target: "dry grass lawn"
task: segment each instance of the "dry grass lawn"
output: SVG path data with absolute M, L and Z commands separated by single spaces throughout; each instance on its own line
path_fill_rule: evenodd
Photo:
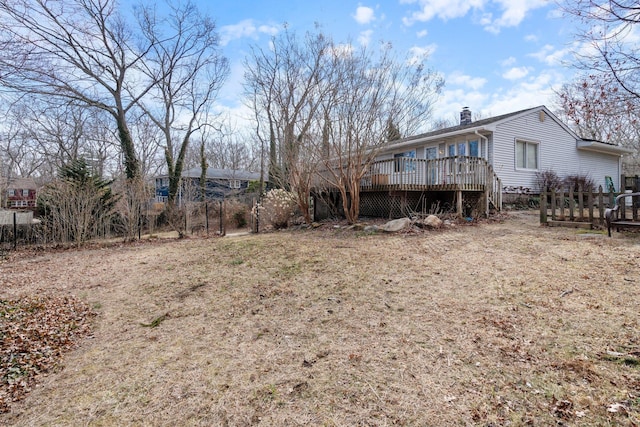
M 374 235 L 325 226 L 320 229 L 222 238 L 179 240 L 104 248 L 28 254 L 0 261 L 0 299 L 39 294 L 77 297 L 95 310 L 93 335 L 65 356 L 58 371 L 39 379 L 39 386 L 0 418 L 0 425 L 142 425 L 163 426 L 186 425 L 227 426 L 264 425 L 371 426 L 636 425 L 640 425 L 640 234 L 610 238 L 566 229 L 538 227 L 536 214 L 519 212 L 503 221 L 425 233 Z

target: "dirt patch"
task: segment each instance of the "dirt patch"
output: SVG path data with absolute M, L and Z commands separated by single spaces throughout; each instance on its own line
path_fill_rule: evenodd
M 213 239 L 191 239 L 165 243 L 36 254 L 0 263 L 1 299 L 18 298 L 45 290 L 52 295 L 78 297 L 97 312 L 92 340 L 86 340 L 63 359 L 64 368 L 40 380 L 40 386 L 0 418 L 0 423 L 19 425 L 137 424 L 144 425 L 449 425 L 638 425 L 640 414 L 639 319 L 640 244 L 637 238 L 617 234 L 613 239 L 569 229 L 539 227 L 534 213 L 518 212 L 498 222 L 455 227 L 444 231 L 384 235 L 324 226 L 319 229 Z

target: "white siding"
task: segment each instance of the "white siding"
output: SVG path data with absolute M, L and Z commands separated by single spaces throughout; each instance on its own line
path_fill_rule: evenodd
M 588 175 L 595 181 L 596 188 L 601 185 L 604 192 L 608 191 L 605 184 L 605 176 L 611 176 L 616 191 L 620 191 L 620 177 L 621 173 L 620 166 L 619 157 L 617 156 L 601 154 L 582 150 L 578 150 L 580 161 L 580 165 L 581 175 Z
M 577 149 L 575 138 L 552 118 L 546 115 L 543 122 L 539 121 L 539 112 L 535 110 L 525 115 L 497 125 L 493 137 L 492 152 L 494 169 L 502 181 L 503 187 L 525 187 L 537 192 L 536 177 L 536 171 L 517 170 L 515 166 L 515 139 L 522 139 L 538 143 L 539 157 L 538 171 L 553 170 L 562 178 L 571 175 L 589 176 L 598 185 L 605 185 L 605 176 L 611 176 L 617 189 L 619 185 L 619 157 L 611 155 L 589 152 Z

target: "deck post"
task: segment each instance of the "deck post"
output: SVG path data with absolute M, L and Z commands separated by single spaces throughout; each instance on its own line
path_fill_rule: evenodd
M 600 223 L 604 225 L 604 214 L 605 210 L 604 205 L 604 197 L 602 185 L 600 185 L 598 191 L 598 204 Z
M 462 194 L 462 190 L 457 190 L 456 192 L 456 196 L 457 212 L 458 216 L 462 218 L 463 216 L 463 205 Z
M 483 208 L 485 217 L 489 218 L 490 208 L 489 210 L 490 200 L 490 191 L 487 185 L 487 188 L 484 193 L 484 199 L 483 197 L 484 203 L 484 204 Z
M 593 189 L 594 188 L 590 187 L 588 193 L 588 207 L 589 213 L 588 211 L 589 218 L 589 222 L 593 224 L 594 220 L 594 204 Z
M 540 196 L 540 223 L 543 224 L 547 224 L 547 195 L 546 191 L 543 191 Z
M 583 188 L 582 184 L 579 184 L 578 189 L 578 212 L 579 210 L 578 217 L 579 221 L 582 221 L 584 218 L 584 195 Z

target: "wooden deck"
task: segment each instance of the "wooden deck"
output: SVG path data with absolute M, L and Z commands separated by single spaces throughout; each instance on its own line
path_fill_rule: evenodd
M 361 191 L 439 191 L 486 192 L 491 203 L 499 209 L 501 205 L 501 184 L 499 179 L 488 162 L 484 159 L 476 157 L 461 157 L 457 156 L 437 159 L 428 159 L 398 158 L 374 162 L 370 167 L 370 172 L 361 181 Z
M 369 166 L 368 173 L 360 180 L 361 206 L 367 205 L 373 211 L 389 216 L 393 210 L 391 206 L 399 205 L 398 211 L 403 211 L 402 206 L 419 204 L 425 193 L 450 192 L 454 194 L 442 196 L 454 201 L 456 213 L 462 214 L 464 199 L 480 200 L 483 213 L 488 214 L 491 209 L 502 210 L 502 185 L 492 167 L 485 159 L 476 157 L 457 156 L 437 159 L 398 158 L 376 161 Z M 331 187 L 324 190 L 332 192 Z

